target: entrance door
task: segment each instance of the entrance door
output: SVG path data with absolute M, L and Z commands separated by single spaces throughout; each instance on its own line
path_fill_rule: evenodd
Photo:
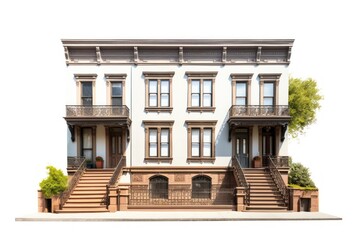
M 242 129 L 236 129 L 235 140 L 235 154 L 238 160 L 239 159 L 240 160 L 240 164 L 242 168 L 249 168 L 249 136 L 248 129 L 244 129 L 246 128 Z
M 116 166 L 120 160 L 121 157 L 123 153 L 122 142 L 122 129 L 120 128 L 110 128 L 110 166 L 108 167 L 112 168 L 116 167 Z
M 262 146 L 263 164 L 267 166 L 268 166 L 268 156 L 272 156 L 275 155 L 275 128 L 273 127 L 264 127 L 262 131 Z

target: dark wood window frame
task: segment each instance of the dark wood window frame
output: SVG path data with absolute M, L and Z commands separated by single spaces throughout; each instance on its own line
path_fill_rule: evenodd
M 187 100 L 188 104 L 187 111 L 190 112 L 214 112 L 215 110 L 215 79 L 217 75 L 217 72 L 186 72 L 188 83 L 188 98 Z M 192 103 L 192 98 L 195 94 L 199 95 L 199 106 L 193 106 Z M 194 93 L 193 94 L 192 88 L 193 90 L 193 81 L 199 81 L 199 86 L 200 88 L 198 92 Z M 204 82 L 207 81 L 211 81 L 211 91 L 210 93 L 205 91 L 204 86 Z M 211 102 L 210 106 L 204 106 L 204 103 L 205 95 L 211 95 Z
M 215 151 L 215 128 L 217 121 L 217 120 L 204 121 L 200 120 L 196 120 L 194 121 L 187 121 L 185 122 L 187 126 L 188 149 L 187 154 L 188 155 L 187 160 L 189 162 L 214 162 L 216 158 Z M 204 156 L 204 142 L 205 144 L 204 135 L 204 131 L 208 129 L 212 130 L 211 131 L 211 145 L 210 156 Z M 199 156 L 193 156 L 192 149 L 193 144 L 192 140 L 192 136 L 193 130 L 199 130 Z
M 246 84 L 246 100 L 245 98 L 246 105 L 251 105 L 251 100 L 250 102 L 251 96 L 251 81 L 253 74 L 231 74 L 232 82 L 232 105 L 237 105 L 236 102 L 237 95 L 236 94 L 236 88 L 238 83 L 242 83 Z
M 172 104 L 173 106 L 172 95 L 172 79 L 174 75 L 175 72 L 143 72 L 143 73 L 145 80 L 145 111 L 148 112 L 172 112 L 173 109 Z M 152 93 L 156 95 L 156 106 L 150 106 L 150 95 L 152 94 L 149 89 L 150 83 L 150 81 L 156 81 L 157 87 L 156 93 Z M 168 95 L 169 106 L 161 106 L 161 99 L 162 95 Z M 163 92 L 161 88 L 161 86 L 162 82 L 168 80 L 169 82 L 169 87 L 168 92 Z
M 90 83 L 92 88 L 91 90 L 92 92 L 91 101 L 91 105 L 94 105 L 95 101 L 95 83 L 97 76 L 97 74 L 74 74 L 74 76 L 78 90 L 78 104 L 80 105 L 84 105 L 83 103 L 83 99 L 86 98 L 90 97 L 88 96 L 83 96 L 83 83 Z
M 113 99 L 112 87 L 113 83 L 121 83 L 122 85 L 122 96 L 121 94 L 122 102 L 122 106 L 126 105 L 125 101 L 126 99 L 125 93 L 126 81 L 127 74 L 105 74 L 106 83 L 107 87 L 107 91 L 108 99 L 107 101 L 109 105 L 112 105 L 112 97 Z
M 157 162 L 171 162 L 173 159 L 172 153 L 173 154 L 172 148 L 173 144 L 172 139 L 172 129 L 174 122 L 175 121 L 143 121 L 143 123 L 145 130 L 145 156 L 144 160 L 148 162 L 154 161 Z M 156 156 L 151 156 L 150 151 L 151 151 L 151 147 L 150 134 L 151 131 L 156 131 L 156 141 L 151 144 L 156 144 Z M 168 144 L 168 156 L 161 156 L 161 150 L 162 144 Z M 167 143 L 163 142 L 162 141 L 161 135 L 163 130 L 168 130 L 168 141 Z

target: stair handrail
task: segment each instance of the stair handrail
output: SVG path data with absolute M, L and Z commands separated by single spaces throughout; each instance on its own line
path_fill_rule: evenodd
M 233 170 L 238 181 L 244 188 L 245 190 L 245 205 L 249 206 L 250 204 L 250 183 L 247 182 L 246 178 L 240 163 L 238 158 L 235 156 L 233 156 L 232 159 L 232 164 Z
M 81 157 L 83 158 L 82 161 L 77 169 L 77 170 L 73 176 L 72 177 L 70 182 L 69 182 L 66 190 L 60 194 L 60 209 L 62 209 L 64 205 L 73 191 L 79 180 L 83 174 L 86 168 L 86 161 L 85 157 Z
M 282 195 L 284 200 L 285 206 L 288 207 L 289 205 L 289 189 L 285 183 L 280 173 L 273 160 L 273 158 L 274 157 L 270 156 L 268 158 L 268 168 L 273 179 Z
M 115 185 L 117 181 L 122 169 L 122 165 L 123 155 L 122 155 L 113 173 L 113 174 L 108 183 L 106 186 L 106 189 L 105 202 L 107 209 L 110 203 L 109 198 L 109 187 Z

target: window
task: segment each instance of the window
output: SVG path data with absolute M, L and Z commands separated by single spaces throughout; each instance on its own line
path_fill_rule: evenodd
M 157 161 L 172 161 L 172 128 L 174 121 L 160 121 L 162 122 L 154 121 L 143 121 L 145 129 L 145 160 L 150 161 L 152 160 Z
M 163 176 L 154 176 L 149 179 L 149 184 L 150 198 L 155 199 L 167 199 L 168 197 L 168 178 L 167 178 Z
M 274 82 L 266 82 L 265 84 L 264 82 L 263 89 L 264 89 L 263 92 L 264 92 L 263 97 L 263 105 L 272 106 L 274 105 L 274 95 L 275 97 L 274 90 L 275 90 L 274 86 Z
M 123 90 L 122 82 L 111 82 L 111 105 L 114 105 L 119 106 L 123 105 L 123 97 L 122 88 Z
M 125 90 L 125 80 L 127 75 L 125 74 L 105 74 L 106 81 L 107 85 L 107 96 L 109 96 L 107 100 L 107 104 L 115 106 L 121 106 L 125 105 L 125 100 L 124 102 L 125 96 L 124 97 Z
M 214 83 L 217 72 L 197 73 L 199 72 L 187 72 L 186 74 L 188 77 L 188 111 L 215 111 L 214 96 Z
M 74 74 L 75 80 L 76 78 L 77 94 L 78 103 L 79 105 L 88 106 L 92 106 L 94 103 L 94 84 L 97 77 L 97 74 Z
M 207 176 L 196 176 L 192 178 L 192 198 L 211 198 L 211 178 Z
M 146 95 L 146 105 L 145 109 L 147 112 L 152 111 L 167 111 L 172 112 L 172 79 L 174 72 L 155 73 L 151 72 L 144 72 L 145 79 Z
M 93 160 L 93 129 L 90 127 L 83 127 L 85 128 L 81 128 L 81 155 L 85 157 L 85 159 Z
M 232 105 L 245 106 L 250 105 L 250 86 L 251 82 L 252 74 L 231 74 L 232 82 Z
M 280 74 L 261 74 L 259 75 L 260 83 L 260 97 L 261 105 L 270 106 L 274 106 L 278 104 L 278 89 Z
M 188 128 L 188 161 L 215 161 L 215 126 L 217 121 L 186 121 Z
M 92 82 L 83 82 L 81 83 L 82 87 L 82 95 L 81 97 L 82 101 L 82 105 L 86 106 L 90 106 L 93 105 L 93 95 L 92 86 Z

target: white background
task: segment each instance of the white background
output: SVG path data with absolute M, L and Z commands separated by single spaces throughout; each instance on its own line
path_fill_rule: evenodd
M 0 216 L 2 224 L 0 234 L 10 234 L 10 239 L 21 237 L 48 239 L 83 238 L 98 239 L 110 236 L 117 238 L 125 237 L 154 239 L 173 238 L 177 239 L 186 238 L 219 239 L 232 236 L 238 238 L 250 236 L 254 239 L 264 238 L 273 239 L 279 234 L 281 238 L 299 239 L 320 237 L 333 239 L 345 236 L 358 240 L 359 233 L 354 230 L 358 211 L 359 186 L 358 180 L 359 164 L 359 120 L 355 115 L 359 110 L 359 99 L 360 81 L 358 72 L 359 58 L 359 26 L 360 18 L 356 1 L 288 1 L 227 1 L 112 1 L 77 1 L 73 0 L 51 1 L 13 1 L 0 2 L 0 96 L 1 176 Z M 315 124 L 310 127 L 305 135 L 291 142 L 289 149 L 294 161 L 299 162 L 310 168 L 313 179 L 320 190 L 320 211 L 341 217 L 343 221 L 237 222 L 83 223 L 39 223 L 15 222 L 14 218 L 37 212 L 36 191 L 39 183 L 46 175 L 45 166 L 50 164 L 65 170 L 66 148 L 65 99 L 65 59 L 61 42 L 63 38 L 289 38 L 295 39 L 290 67 L 291 76 L 304 78 L 311 77 L 317 81 L 324 99 Z

